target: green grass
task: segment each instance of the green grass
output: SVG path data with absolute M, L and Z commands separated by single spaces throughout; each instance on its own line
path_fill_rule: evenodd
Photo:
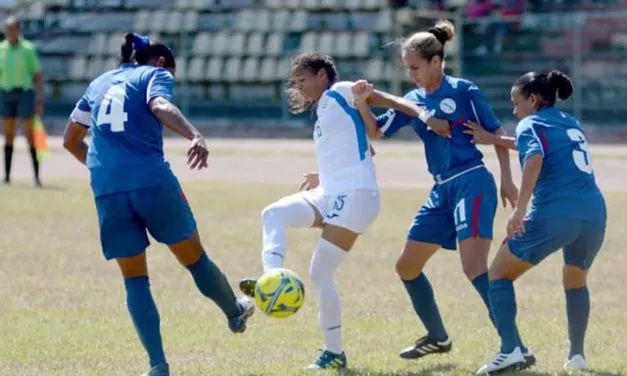
M 115 263 L 103 261 L 100 248 L 95 210 L 87 182 L 54 182 L 51 189 L 37 190 L 18 184 L 0 189 L 0 375 L 138 375 L 146 370 L 146 359 L 126 311 L 122 279 Z M 427 267 L 446 324 L 455 342 L 452 354 L 411 362 L 401 360 L 396 353 L 424 332 L 394 271 L 395 259 L 405 239 L 406 227 L 427 193 L 416 190 L 383 190 L 383 212 L 371 230 L 360 239 L 338 274 L 343 302 L 344 334 L 352 375 L 468 375 L 497 352 L 498 340 L 478 296 L 463 276 L 457 253 L 445 252 L 437 255 Z M 163 245 L 153 245 L 148 252 L 153 292 L 161 314 L 163 337 L 174 375 L 298 375 L 322 345 L 317 325 L 315 296 L 309 288 L 306 304 L 298 314 L 286 320 L 271 319 L 258 312 L 244 335 L 232 335 L 217 308 L 198 293 L 190 277 Z M 288 186 L 187 183 L 183 185 L 193 207 L 207 251 L 235 284 L 241 277 L 258 275 L 260 268 L 260 210 L 268 203 L 291 191 Z M 595 375 L 627 375 L 627 296 L 624 273 L 627 257 L 623 244 L 627 194 L 608 195 L 610 218 L 605 246 L 589 276 L 593 310 L 588 331 L 587 354 Z M 519 322 L 524 340 L 537 352 L 538 364 L 527 375 L 559 374 L 567 348 L 564 300 L 561 284 L 561 255 L 556 254 L 517 283 Z M 287 266 L 297 272 L 310 287 L 306 269 L 318 234 L 311 229 L 290 232 Z M 502 237 L 507 212 L 500 210 L 495 228 L 498 240 Z

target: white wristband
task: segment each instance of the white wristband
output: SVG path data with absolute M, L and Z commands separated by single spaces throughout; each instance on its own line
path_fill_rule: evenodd
M 425 110 L 421 112 L 418 117 L 422 122 L 426 124 L 431 117 L 433 117 L 434 113 L 434 111 L 432 110 Z

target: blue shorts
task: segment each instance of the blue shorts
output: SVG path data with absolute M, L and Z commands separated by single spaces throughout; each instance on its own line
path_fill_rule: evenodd
M 101 245 L 106 259 L 133 257 L 144 251 L 150 243 L 146 231 L 147 229 L 154 239 L 161 243 L 169 244 L 175 244 L 190 238 L 196 230 L 196 223 L 186 198 L 178 181 L 172 174 L 165 182 L 158 186 L 142 188 L 126 192 L 122 192 L 96 197 L 96 204 L 99 220 Z
M 460 242 L 468 238 L 477 237 L 491 240 L 493 236 L 493 226 L 498 200 L 496 186 L 493 176 L 484 166 L 464 174 L 444 183 L 434 185 L 425 203 L 418 211 L 409 230 L 408 238 L 413 241 L 437 244 L 446 249 L 456 250 L 456 240 Z
M 530 219 L 525 221 L 525 231 L 522 235 L 506 240 L 512 254 L 524 261 L 535 265 L 539 263 L 549 255 L 563 248 L 563 255 L 565 264 L 575 266 L 585 270 L 589 269 L 603 243 L 606 229 L 606 217 L 604 209 L 602 214 L 598 220 L 584 220 L 564 218 L 550 218 Z

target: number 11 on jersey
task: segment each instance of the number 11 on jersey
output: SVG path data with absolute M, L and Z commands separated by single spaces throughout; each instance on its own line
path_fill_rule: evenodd
M 126 84 L 112 85 L 105 95 L 101 103 L 100 104 L 97 119 L 97 126 L 100 127 L 105 124 L 110 124 L 110 128 L 111 132 L 123 132 L 125 129 L 125 124 L 128 119 L 128 114 L 124 111 L 124 107 L 126 90 Z

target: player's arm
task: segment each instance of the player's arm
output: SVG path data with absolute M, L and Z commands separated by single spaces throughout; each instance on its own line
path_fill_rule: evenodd
M 525 230 L 524 225 L 524 219 L 532 196 L 542 168 L 544 155 L 540 154 L 533 154 L 525 160 L 523 167 L 521 184 L 517 203 L 513 212 L 510 217 L 507 227 L 507 233 L 509 237 L 522 234 Z
M 202 138 L 202 136 L 198 130 L 190 123 L 178 108 L 167 99 L 163 97 L 155 97 L 150 101 L 149 106 L 154 115 L 169 129 L 175 132 L 189 140 L 192 140 L 196 138 Z
M 69 121 L 66 126 L 63 138 L 63 147 L 70 152 L 77 160 L 83 164 L 85 164 L 87 155 L 88 147 L 84 140 L 87 134 L 87 128 L 83 125 L 73 121 Z
M 474 122 L 469 121 L 464 124 L 466 128 L 463 133 L 472 135 L 473 137 L 472 143 L 488 145 L 494 145 L 513 150 L 516 150 L 515 141 L 515 137 L 507 136 L 505 131 L 501 128 L 499 128 L 493 133 L 487 131 L 480 125 Z

